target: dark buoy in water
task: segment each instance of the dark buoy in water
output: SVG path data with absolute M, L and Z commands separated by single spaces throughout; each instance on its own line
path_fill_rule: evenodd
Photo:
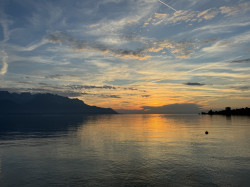
M 208 131 L 205 131 L 206 136 L 208 133 Z

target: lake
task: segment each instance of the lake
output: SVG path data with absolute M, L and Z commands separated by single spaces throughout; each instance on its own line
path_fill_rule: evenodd
M 117 115 L 75 116 L 10 116 L 0 117 L 0 187 L 23 186 L 138 186 L 250 186 L 250 117 L 240 116 L 178 115 L 144 115 L 138 114 L 130 115 Z M 205 131 L 209 132 L 206 136 Z

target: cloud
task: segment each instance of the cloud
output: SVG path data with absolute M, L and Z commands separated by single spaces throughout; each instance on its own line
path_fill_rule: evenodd
M 59 74 L 55 74 L 53 75 L 49 75 L 45 76 L 45 78 L 54 79 L 59 79 L 63 77 L 63 75 Z
M 29 87 L 24 87 L 26 86 L 20 87 L 4 87 L 0 88 L 0 90 L 4 90 L 5 91 L 21 93 L 22 92 L 41 93 L 48 93 L 55 94 L 67 97 L 79 97 L 88 96 L 102 98 L 121 98 L 121 96 L 114 94 L 99 93 L 83 92 L 79 89 L 74 89 L 75 87 L 72 88 L 72 86 L 67 86 L 53 85 L 45 83 L 38 83 L 39 87 L 34 86 L 34 84 L 31 88 L 32 83 L 29 82 L 19 81 L 19 83 L 29 85 Z M 112 90 L 110 89 L 116 90 L 116 88 L 115 87 L 107 86 L 99 86 L 101 87 L 95 86 L 82 86 L 83 88 L 88 89 L 107 89 Z
M 1 9 L 0 14 L 0 25 L 2 26 L 3 32 L 3 37 L 4 37 L 2 42 L 4 43 L 8 41 L 10 38 L 11 31 L 9 31 L 9 27 L 13 22 L 7 18 L 7 16 L 3 11 L 1 8 L 0 11 Z
M 106 53 L 108 53 L 117 57 L 124 58 L 132 58 L 140 60 L 146 60 L 153 55 L 149 53 L 158 53 L 160 52 L 164 54 L 167 53 L 163 50 L 169 50 L 169 52 L 177 58 L 181 58 L 186 59 L 190 57 L 195 51 L 200 48 L 198 44 L 194 42 L 190 41 L 180 41 L 178 42 L 166 40 L 158 41 L 146 41 L 143 47 L 136 49 L 125 49 L 112 47 L 104 44 L 92 41 L 79 40 L 79 39 L 73 37 L 65 32 L 56 32 L 51 34 L 46 38 L 49 42 L 53 43 L 57 43 L 61 45 L 64 44 L 77 51 L 96 51 Z
M 120 96 L 116 95 L 107 95 L 102 94 L 98 95 L 98 97 L 107 98 L 122 98 Z
M 139 81 L 137 80 L 123 79 L 117 79 L 110 81 L 106 81 L 107 84 L 118 85 L 124 85 L 133 84 Z
M 138 89 L 130 87 L 126 88 L 122 88 L 125 90 L 132 90 L 133 91 L 138 90 Z
M 142 107 L 145 112 L 146 110 L 146 113 L 165 114 L 176 114 L 180 113 L 185 114 L 195 113 L 199 113 L 201 108 L 199 105 L 192 103 L 185 103 L 181 104 L 173 104 L 167 105 L 156 107 L 146 106 Z
M 235 86 L 237 87 L 233 87 L 231 88 L 243 91 L 249 91 L 250 90 L 250 86 Z
M 159 0 L 158 1 L 166 6 L 171 9 L 175 11 L 176 13 L 177 10 L 172 7 L 164 2 L 163 2 Z
M 0 71 L 0 75 L 3 75 L 7 73 L 8 65 L 4 59 L 2 62 L 3 66 L 2 64 L 2 69 Z
M 144 26 L 146 26 L 150 24 L 155 25 L 155 26 L 161 24 L 176 24 L 182 22 L 190 22 L 198 20 L 194 17 L 196 17 L 196 13 L 193 11 L 179 10 L 174 13 L 175 14 L 158 13 L 152 14 L 154 15 L 145 21 Z
M 209 20 L 215 17 L 219 12 L 215 9 L 206 9 L 208 10 L 201 11 L 183 10 L 179 10 L 177 11 L 173 14 L 167 14 L 157 13 L 153 14 L 153 16 L 148 19 L 147 20 L 144 24 L 145 27 L 151 23 L 152 25 L 167 24 L 177 24 L 183 22 L 187 22 L 185 23 L 191 22 L 195 22 L 199 21 L 200 22 L 204 20 Z
M 42 2 L 38 1 L 35 3 L 31 1 L 30 2 L 26 1 L 26 6 L 28 7 L 32 7 L 33 10 L 31 15 L 26 18 L 29 24 L 29 25 L 38 30 L 44 27 L 51 28 L 55 26 L 61 26 L 65 24 L 65 19 L 63 19 L 63 14 L 67 12 L 65 11 L 63 11 L 65 4 L 61 3 L 60 6 L 58 3 L 57 5 L 52 1 L 44 1 Z
M 131 87 L 123 87 L 115 86 L 117 87 L 113 86 L 105 85 L 101 86 L 91 85 L 71 85 L 67 86 L 67 87 L 73 90 L 77 90 L 86 89 L 90 90 L 91 89 L 99 89 L 114 90 L 123 90 L 134 91 L 138 91 L 145 92 L 145 90 L 139 90 L 135 88 Z
M 213 53 L 213 55 L 220 53 L 227 52 L 229 52 L 233 50 L 239 49 L 243 50 L 247 47 L 250 40 L 250 32 L 248 31 L 243 33 L 236 35 L 238 36 L 233 36 L 229 38 L 217 41 L 213 45 L 206 47 L 201 50 L 204 52 Z
M 127 110 L 117 109 L 115 110 L 121 113 L 131 113 L 148 114 L 196 114 L 200 112 L 201 112 L 202 109 L 201 106 L 193 103 L 182 103 L 180 104 L 172 104 L 155 107 L 149 106 L 143 106 L 141 110 Z
M 92 50 L 107 53 L 109 53 L 117 57 L 126 58 L 132 58 L 140 60 L 144 60 L 149 58 L 150 56 L 145 55 L 145 53 L 144 49 L 138 49 L 134 50 L 126 49 L 115 49 L 107 46 L 100 43 L 93 42 L 81 40 L 74 38 L 67 33 L 63 32 L 56 32 L 47 36 L 47 40 L 52 43 L 65 44 L 70 47 L 71 47 L 76 50 L 85 51 L 87 50 L 90 51 Z
M 190 57 L 195 51 L 196 50 L 200 48 L 198 44 L 194 42 L 188 41 L 181 41 L 177 42 L 166 40 L 162 40 L 164 41 L 156 41 L 151 43 L 153 44 L 149 44 L 150 48 L 149 46 L 147 50 L 149 52 L 158 52 L 163 51 L 163 53 L 165 49 L 167 50 L 177 58 L 181 58 L 186 59 Z
M 122 98 L 118 95 L 113 93 L 124 93 L 129 94 L 129 92 L 135 92 L 140 95 L 143 91 L 145 94 L 145 90 L 139 90 L 135 88 L 131 87 L 120 87 L 118 86 L 116 87 L 108 85 L 99 86 L 93 85 L 69 85 L 57 84 L 53 84 L 46 82 L 37 82 L 33 80 L 32 79 L 31 81 L 29 76 L 28 78 L 29 81 L 19 81 L 10 87 L 6 88 L 6 90 L 16 92 L 25 92 L 40 93 L 38 92 L 45 93 L 50 93 L 57 94 L 69 97 L 77 97 L 81 96 L 86 95 L 93 97 L 108 98 Z M 23 85 L 20 88 L 19 85 Z M 2 84 L 3 90 L 4 88 Z M 59 77 L 61 77 L 60 74 Z M 43 77 L 40 78 L 43 79 Z
M 97 22 L 96 22 L 85 29 L 87 29 L 86 33 L 91 35 L 94 36 L 103 36 L 118 35 L 120 36 L 128 30 L 128 28 L 134 30 L 138 30 L 140 22 L 150 15 L 151 15 L 154 10 L 155 9 L 159 7 L 159 3 L 155 0 L 151 1 L 147 0 L 128 0 L 124 1 L 116 1 L 116 3 L 122 3 L 113 10 L 102 16 L 104 18 Z M 97 2 L 101 5 L 103 1 Z M 115 15 L 109 18 L 108 15 Z
M 239 3 L 232 6 L 224 6 L 217 8 L 212 8 L 201 11 L 185 10 L 180 10 L 176 11 L 172 14 L 168 14 L 156 13 L 145 21 L 144 26 L 146 26 L 150 24 L 154 25 L 158 25 L 163 23 L 166 24 L 177 24 L 183 22 L 187 22 L 185 23 L 192 22 L 198 22 L 214 19 L 217 15 L 221 14 L 227 17 L 228 16 L 232 16 L 250 11 L 250 2 L 246 2 L 244 3 Z
M 217 34 L 223 32 L 223 33 L 228 32 L 226 33 L 231 32 L 233 31 L 232 27 L 238 28 L 236 27 L 242 27 L 249 26 L 250 24 L 250 22 L 239 22 L 235 23 L 235 22 L 233 23 L 216 24 L 211 25 L 207 25 L 197 28 L 190 32 L 193 32 L 202 31 L 203 34 L 206 35 L 209 33 L 215 33 Z
M 1 44 L 3 44 L 2 47 L 4 49 L 6 44 L 10 38 L 11 31 L 10 33 L 9 29 L 9 25 L 13 24 L 12 23 L 12 21 L 8 19 L 7 20 L 7 16 L 2 9 L 1 7 L 0 12 L 0 24 L 2 27 L 3 36 L 3 40 L 0 43 Z M 7 53 L 3 50 L 2 49 L 1 54 L 2 68 L 0 70 L 0 75 L 5 75 L 7 73 L 8 67 L 7 59 L 8 57 Z
M 112 35 L 118 34 L 118 36 L 120 32 L 122 32 L 125 26 L 130 26 L 135 24 L 138 23 L 141 18 L 141 17 L 136 16 L 134 17 L 127 17 L 117 20 L 115 20 L 103 21 L 97 24 L 93 24 L 89 26 L 90 31 L 87 31 L 87 34 L 98 36 L 101 36 L 109 34 L 114 34 Z
M 180 11 L 176 11 L 173 15 L 173 16 L 170 17 L 166 20 L 171 23 L 186 22 L 192 22 L 197 20 L 197 13 L 194 11 L 178 10 Z
M 218 13 L 219 12 L 215 9 L 209 9 L 205 10 L 201 12 L 199 12 L 197 16 L 199 19 L 199 21 L 202 21 L 202 19 L 207 20 L 214 18 Z
M 244 13 L 248 11 L 250 11 L 250 2 L 244 2 L 246 3 L 241 3 L 231 6 L 226 6 L 220 7 L 220 9 L 221 13 L 226 15 L 227 16 L 232 16 L 240 13 Z
M 147 98 L 151 96 L 152 95 L 141 95 L 141 97 Z
M 18 47 L 18 50 L 23 51 L 32 51 L 48 43 L 49 42 L 45 40 L 41 40 L 41 41 L 33 43 L 25 47 Z
M 193 86 L 204 86 L 205 84 L 193 82 L 186 82 L 188 83 L 183 83 L 184 85 Z
M 5 75 L 7 72 L 8 68 L 7 59 L 8 57 L 6 53 L 5 52 L 5 51 L 0 52 L 2 53 L 1 57 L 2 55 L 2 67 L 0 71 L 0 75 Z
M 218 38 L 210 38 L 212 39 L 204 40 L 203 39 L 202 43 L 207 44 L 212 43 L 218 40 Z
M 106 85 L 102 86 L 88 85 L 70 85 L 69 87 L 74 90 L 85 89 L 110 89 L 108 90 L 112 89 L 114 90 L 117 88 L 115 87 Z
M 66 75 L 62 74 L 51 74 L 53 75 L 48 75 L 43 78 L 54 79 L 61 79 L 65 77 L 79 77 L 77 75 L 65 74 Z
M 199 48 L 198 44 L 197 44 L 193 42 L 186 41 L 182 42 L 179 42 L 175 44 L 175 49 L 174 49 L 170 52 L 178 55 L 175 56 L 178 58 L 182 58 L 186 59 L 190 57 L 190 55 L 192 55 L 196 49 L 200 49 Z
M 235 60 L 230 63 L 250 63 L 250 58 L 247 59 Z
M 0 88 L 1 91 L 6 91 L 18 93 L 26 92 L 35 93 L 48 93 L 55 94 L 67 97 L 78 97 L 89 94 L 87 93 L 78 92 L 66 91 L 61 91 L 48 89 L 38 88 Z

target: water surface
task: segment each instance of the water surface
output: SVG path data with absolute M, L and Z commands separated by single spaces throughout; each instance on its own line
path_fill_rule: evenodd
M 220 116 L 178 115 L 113 115 L 79 116 L 16 116 L 0 117 L 0 186 L 121 186 L 250 186 L 250 135 L 250 118 L 237 116 L 233 117 Z M 210 134 L 205 135 L 206 129 Z

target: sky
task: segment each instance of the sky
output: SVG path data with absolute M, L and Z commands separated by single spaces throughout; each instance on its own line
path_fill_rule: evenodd
M 0 5 L 0 90 L 6 90 L 12 92 L 51 93 L 83 100 L 86 104 L 112 108 L 121 112 L 163 113 L 167 111 L 196 112 L 200 110 L 223 109 L 228 106 L 233 108 L 250 107 L 250 0 L 244 0 L 116 0 L 21 0 L 1 0 Z

